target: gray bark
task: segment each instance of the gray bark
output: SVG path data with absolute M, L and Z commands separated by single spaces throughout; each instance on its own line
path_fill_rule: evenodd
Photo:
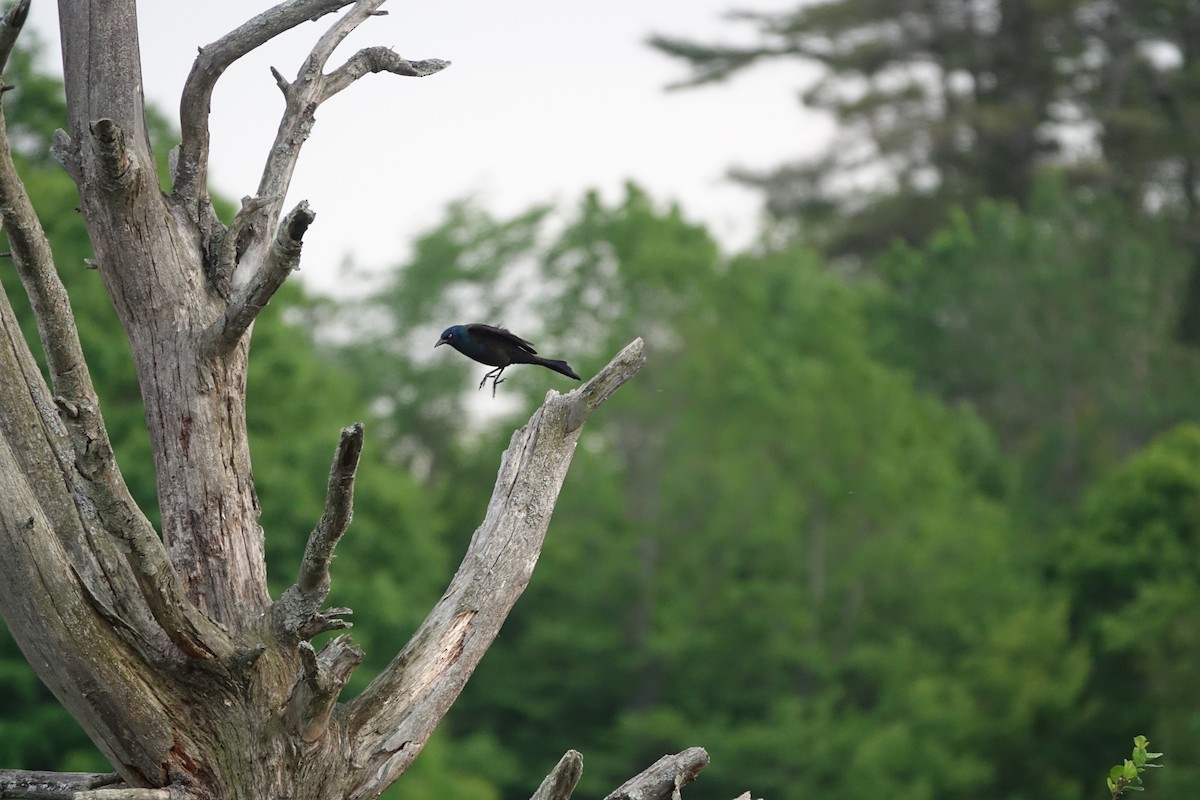
M 180 114 L 182 142 L 173 158 L 173 191 L 160 191 L 145 125 L 135 0 L 59 0 L 68 116 L 52 150 L 76 182 L 99 270 L 130 343 L 145 406 L 157 478 L 161 538 L 134 502 L 117 467 L 53 254 L 13 165 L 0 108 L 0 213 L 49 365 L 49 383 L 38 369 L 6 296 L 0 295 L 0 516 L 0 612 L 32 666 L 107 757 L 116 773 L 103 775 L 0 770 L 0 797 L 153 798 L 374 798 L 408 768 L 459 693 L 530 579 L 582 425 L 589 415 L 641 367 L 642 340 L 635 340 L 596 376 L 566 396 L 552 392 L 506 449 L 488 511 L 447 591 L 407 645 L 357 699 L 339 704 L 339 694 L 363 655 L 345 633 L 317 651 L 309 641 L 317 634 L 346 627 L 348 609 L 326 608 L 332 553 L 350 523 L 355 473 L 364 435 L 361 424 L 343 430 L 331 466 L 325 514 L 315 524 L 296 583 L 275 603 L 268 593 L 245 421 L 246 370 L 253 319 L 299 262 L 303 235 L 316 216 L 306 201 L 281 220 L 282 202 L 317 105 L 372 71 L 419 77 L 444 69 L 443 60 L 409 61 L 385 48 L 365 48 L 327 71 L 334 48 L 381 5 L 383 0 L 285 0 L 201 51 L 184 88 Z M 274 72 L 287 106 L 256 190 L 228 228 L 217 221 L 207 194 L 208 103 L 218 78 L 237 59 L 286 30 L 349 6 L 319 39 L 291 82 Z M 658 763 L 621 796 L 669 796 L 708 762 L 697 748 Z M 548 778 L 538 796 L 568 798 L 583 766 L 578 754 L 570 754 Z M 27 0 L 0 21 L 0 68 L 24 22 Z

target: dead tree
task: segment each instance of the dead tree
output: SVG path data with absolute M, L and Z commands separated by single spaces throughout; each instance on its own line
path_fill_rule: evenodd
M 257 499 L 251 474 L 244 412 L 249 343 L 253 320 L 299 261 L 303 235 L 315 217 L 307 201 L 283 214 L 282 202 L 318 105 L 370 72 L 426 77 L 448 66 L 441 60 L 409 61 L 384 47 L 363 48 L 332 69 L 328 61 L 345 36 L 378 11 L 383 0 L 285 0 L 200 50 L 181 94 L 181 143 L 171 155 L 171 189 L 161 189 L 144 118 L 135 0 L 59 0 L 68 116 L 51 151 L 75 181 L 100 274 L 129 340 L 146 411 L 157 479 L 161 535 L 134 501 L 117 466 L 53 254 L 13 164 L 0 115 L 0 212 L 16 267 L 35 314 L 50 380 L 39 369 L 5 296 L 0 301 L 0 611 L 30 664 L 113 765 L 113 775 L 0 771 L 0 797 L 151 798 L 374 798 L 406 770 L 457 696 L 530 577 L 577 438 L 587 416 L 638 370 L 643 361 L 641 340 L 634 341 L 595 377 L 564 397 L 552 392 L 505 451 L 489 508 L 446 592 L 408 644 L 357 698 L 340 704 L 339 694 L 362 654 L 346 633 L 315 651 L 312 637 L 348 627 L 346 608 L 326 608 L 332 551 L 348 525 L 363 426 L 344 428 L 330 470 L 325 512 L 314 525 L 296 582 L 275 601 L 268 594 Z M 221 74 L 237 59 L 293 27 L 337 13 L 291 80 L 272 71 L 287 104 L 255 192 L 227 226 L 217 219 L 208 195 L 209 101 Z M 614 793 L 630 797 L 668 797 L 707 763 L 702 749 L 669 756 Z M 572 751 L 544 782 L 537 797 L 566 798 L 578 777 L 580 759 Z M 29 7 L 23 0 L 0 22 L 0 68 L 6 61 Z

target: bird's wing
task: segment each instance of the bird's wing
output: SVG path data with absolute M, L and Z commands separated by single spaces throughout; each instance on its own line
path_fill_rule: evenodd
M 470 334 L 483 337 L 490 337 L 505 341 L 531 354 L 536 354 L 536 351 L 531 343 L 517 336 L 505 328 L 481 323 L 473 323 L 465 326 Z

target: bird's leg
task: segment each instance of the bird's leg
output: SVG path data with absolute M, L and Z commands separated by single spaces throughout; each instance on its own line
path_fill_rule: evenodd
M 493 397 L 495 396 L 496 384 L 504 380 L 500 377 L 505 368 L 506 367 L 502 366 L 489 371 L 483 378 L 480 383 L 478 388 L 482 389 L 487 382 L 489 378 L 493 379 Z
M 482 389 L 489 379 L 495 377 L 503 368 L 499 367 L 490 371 L 484 375 L 478 387 L 480 389 Z
M 505 367 L 500 367 L 497 373 L 493 380 L 493 398 L 495 397 L 496 389 L 498 383 L 504 380 L 501 376 Z

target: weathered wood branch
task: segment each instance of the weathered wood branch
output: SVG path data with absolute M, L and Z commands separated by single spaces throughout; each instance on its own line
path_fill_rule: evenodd
M 312 743 L 321 738 L 327 730 L 340 693 L 354 671 L 362 661 L 363 653 L 345 634 L 332 639 L 318 655 L 308 642 L 300 642 L 299 649 L 304 669 L 303 679 L 299 682 L 289 702 L 289 714 L 296 733 L 305 743 Z
M 329 28 L 313 47 L 301 70 L 302 74 L 309 79 L 315 79 L 320 76 L 333 52 L 353 31 L 367 19 L 377 14 L 377 10 L 386 0 L 356 0 L 353 7 Z
M 118 124 L 111 119 L 103 118 L 92 123 L 90 127 L 91 136 L 90 142 L 98 163 L 101 184 L 107 191 L 114 192 L 127 190 L 140 172 L 135 157 L 127 148 L 125 134 Z
M 673 755 L 665 755 L 646 770 L 627 781 L 614 791 L 606 796 L 605 800 L 665 800 L 671 798 L 678 800 L 680 789 L 695 779 L 699 772 L 709 764 L 709 757 L 707 751 L 699 747 L 694 747 Z
M 126 788 L 103 788 L 87 791 L 78 792 L 73 795 L 73 800 L 179 800 L 180 795 L 174 795 L 170 789 L 156 789 L 136 787 L 128 787 Z
M 7 135 L 6 119 L 0 107 L 0 219 L 7 234 L 13 261 L 33 310 L 43 351 L 46 358 L 55 392 L 81 401 L 93 401 L 95 396 L 66 291 L 56 271 L 50 244 L 14 165 Z
M 343 430 L 330 471 L 324 514 L 308 540 L 296 587 L 302 596 L 323 601 L 329 590 L 329 566 L 335 546 L 351 522 L 355 476 L 363 444 L 363 423 L 357 423 Z
M 373 797 L 407 768 L 458 695 L 527 584 L 537 560 L 557 497 L 571 460 L 584 418 L 644 364 L 643 343 L 638 338 L 618 354 L 598 375 L 565 396 L 552 391 L 527 424 L 515 432 L 503 456 L 494 491 L 483 522 L 475 532 L 462 563 L 443 596 L 401 652 L 364 692 L 348 704 L 345 722 L 356 763 L 363 765 L 359 781 L 346 795 L 351 798 Z
M 282 285 L 290 273 L 299 269 L 303 236 L 315 218 L 315 213 L 306 201 L 302 201 L 283 220 L 268 252 L 266 260 L 250 281 L 237 289 L 224 313 L 205 333 L 203 347 L 206 356 L 212 358 L 224 356 L 236 347 L 259 313 Z
M 22 0 L 8 10 L 0 21 L 0 74 L 2 74 L 7 64 L 8 59 L 27 18 L 31 0 Z
M 51 156 L 61 164 L 77 185 L 83 180 L 82 169 L 79 159 L 76 144 L 68 134 L 63 129 L 56 129 L 53 134 L 50 151 Z
M 307 21 L 312 21 L 347 5 L 354 0 L 287 0 L 256 16 L 211 44 L 201 48 L 186 81 L 181 97 L 180 110 L 181 141 L 173 176 L 173 194 L 177 198 L 194 205 L 207 202 L 207 172 L 210 142 L 209 119 L 211 99 L 216 84 L 226 69 L 241 58 L 277 36 Z
M 285 591 L 272 610 L 277 630 L 288 635 L 309 638 L 318 633 L 349 625 L 330 612 L 318 616 L 318 610 L 327 597 L 330 589 L 329 567 L 335 546 L 350 524 L 356 471 L 363 443 L 364 430 L 361 422 L 343 429 L 330 470 L 324 514 L 308 538 L 297 582 Z M 348 613 L 348 609 L 336 609 L 341 613 Z M 314 629 L 314 621 L 321 623 Z
M 4 769 L 0 769 L 0 798 L 27 798 L 31 800 L 72 800 L 77 793 L 113 785 L 120 782 L 119 776 L 114 773 L 57 772 Z
M 282 202 L 289 186 L 303 145 L 311 133 L 317 108 L 327 98 L 371 70 L 371 66 L 379 64 L 382 72 L 388 63 L 396 67 L 395 74 L 428 75 L 447 67 L 449 62 L 434 60 L 407 62 L 399 58 L 376 56 L 374 62 L 365 56 L 343 67 L 336 90 L 330 90 L 331 77 L 322 72 L 336 47 L 363 22 L 377 13 L 384 0 L 357 0 L 351 8 L 321 36 L 300 67 L 294 81 L 289 82 L 274 68 L 272 73 L 285 98 L 285 110 L 264 167 L 256 193 L 258 197 L 273 198 L 262 213 L 263 226 L 252 231 L 242 258 L 234 274 L 233 287 L 249 282 L 266 258 L 267 239 L 265 232 L 272 229 L 282 210 Z M 405 69 L 399 62 L 410 65 Z
M 590 380 L 584 387 L 570 393 L 567 397 L 570 401 L 567 423 L 569 432 L 577 430 L 591 413 L 640 370 L 645 360 L 642 341 L 639 337 L 628 345 L 614 357 L 607 367 Z
M 245 196 L 242 200 L 240 209 L 228 227 L 221 236 L 216 259 L 211 268 L 210 282 L 221 298 L 229 299 L 232 289 L 232 276 L 246 242 L 246 234 L 254 225 L 256 219 L 262 216 L 262 212 L 271 198 L 264 198 Z
M 151 687 L 136 672 L 145 666 L 144 645 L 148 630 L 143 612 L 129 605 L 121 576 L 107 576 L 94 561 L 114 559 L 113 549 L 90 535 L 77 516 L 72 522 L 70 500 L 52 492 L 54 484 L 34 483 L 43 471 L 26 460 L 41 458 L 46 444 L 22 439 L 7 423 L 0 444 L 0 561 L 4 562 L 5 591 L 0 592 L 0 614 L 47 686 L 86 730 L 92 733 L 105 756 L 127 776 L 158 776 L 163 754 L 172 744 L 167 716 Z M 0 397 L 5 412 L 14 411 L 11 397 Z M 15 451 L 26 442 L 35 449 L 21 457 Z M 0 423 L 16 422 L 6 413 Z
M 327 75 L 323 82 L 319 101 L 323 102 L 343 90 L 362 77 L 368 74 L 383 72 L 409 77 L 424 77 L 440 71 L 449 66 L 449 62 L 441 59 L 428 59 L 416 61 L 410 61 L 403 58 L 389 48 L 380 46 L 362 49 L 349 58 L 343 65 Z
M 87 139 L 92 123 L 101 119 L 111 120 L 123 133 L 126 151 L 130 152 L 143 167 L 153 165 L 145 115 L 140 49 L 137 30 L 136 0 L 114 0 L 106 4 L 101 14 L 85 0 L 59 0 L 59 17 L 64 49 L 71 56 L 64 59 L 64 79 L 68 103 L 68 131 L 77 148 Z
M 581 754 L 574 750 L 568 750 L 562 757 L 556 766 L 546 777 L 532 796 L 530 800 L 569 800 L 582 775 L 583 767 L 583 759 Z

